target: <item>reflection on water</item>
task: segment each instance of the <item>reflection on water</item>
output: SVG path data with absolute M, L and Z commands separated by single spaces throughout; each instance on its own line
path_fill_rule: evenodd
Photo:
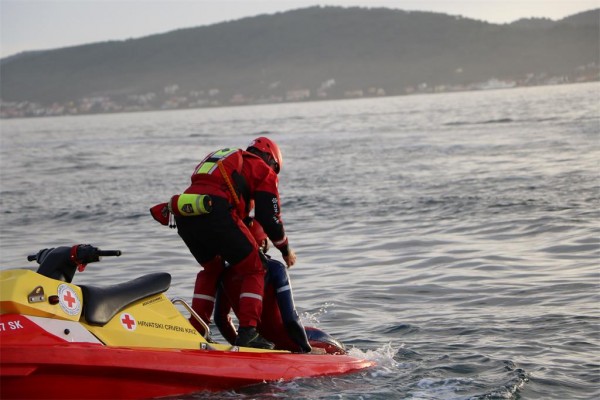
M 225 392 L 210 398 L 267 398 L 287 396 L 298 398 L 407 398 L 440 399 L 543 398 L 568 399 L 600 397 L 597 378 L 600 372 L 599 342 L 600 244 L 598 163 L 600 152 L 597 84 L 363 100 L 147 113 L 2 121 L 1 141 L 1 226 L 0 257 L 3 267 L 26 266 L 25 256 L 45 247 L 90 242 L 100 247 L 121 249 L 124 256 L 93 265 L 77 277 L 79 283 L 111 284 L 152 272 L 167 271 L 174 277 L 169 295 L 190 298 L 198 267 L 174 231 L 154 223 L 147 208 L 185 189 L 194 166 L 206 153 L 220 147 L 245 146 L 257 131 L 269 131 L 284 151 L 284 168 L 281 174 L 282 209 L 291 243 L 298 253 L 298 264 L 290 270 L 298 309 L 305 323 L 324 329 L 353 348 L 353 354 L 378 361 L 379 366 L 363 374 L 263 385 L 234 393 Z M 206 398 L 201 392 L 188 398 Z

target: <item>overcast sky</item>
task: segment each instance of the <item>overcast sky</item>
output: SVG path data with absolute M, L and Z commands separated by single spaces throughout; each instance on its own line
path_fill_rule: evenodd
M 482 20 L 495 23 L 504 23 L 527 17 L 546 17 L 554 20 L 583 11 L 600 7 L 600 0 L 395 0 L 381 1 L 337 0 L 329 1 L 307 0 L 281 0 L 275 1 L 245 0 L 33 0 L 0 0 L 0 58 L 24 51 L 49 49 L 112 40 L 122 40 L 171 31 L 176 29 L 206 25 L 246 17 L 320 5 L 375 7 L 382 7 L 415 11 L 432 11 Z

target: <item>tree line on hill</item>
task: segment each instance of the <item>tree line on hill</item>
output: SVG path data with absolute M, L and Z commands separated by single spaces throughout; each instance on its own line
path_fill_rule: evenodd
M 528 19 L 500 25 L 461 17 L 429 12 L 410 12 L 380 8 L 312 7 L 269 15 L 264 15 L 122 41 L 112 41 L 44 51 L 26 52 L 0 61 L 1 97 L 3 102 L 30 101 L 44 104 L 73 101 L 88 97 L 101 96 L 123 101 L 153 94 L 176 96 L 181 94 L 228 99 L 237 96 L 247 99 L 264 100 L 283 98 L 291 91 L 303 91 L 310 97 L 321 95 L 330 98 L 342 97 L 352 91 L 378 89 L 389 95 L 404 94 L 409 87 L 447 85 L 461 86 L 488 80 L 492 78 L 516 80 L 537 74 L 552 76 L 566 76 L 581 68 L 598 68 L 600 9 L 587 11 L 558 21 L 543 19 Z

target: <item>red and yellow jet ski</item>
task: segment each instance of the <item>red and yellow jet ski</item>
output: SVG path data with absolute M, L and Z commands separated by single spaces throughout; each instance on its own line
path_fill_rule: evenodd
M 120 256 L 119 250 L 103 251 L 90 245 L 75 245 L 41 250 L 27 259 L 41 264 L 36 272 L 28 269 L 0 270 L 0 395 L 1 399 L 18 398 L 59 398 L 63 399 L 104 398 L 119 398 L 126 399 L 170 396 L 201 391 L 229 390 L 264 382 L 351 373 L 373 366 L 374 362 L 336 353 L 336 342 L 325 334 L 323 342 L 311 341 L 311 345 L 328 350 L 327 354 L 298 354 L 282 351 L 247 348 L 208 342 L 191 324 L 179 308 L 185 308 L 191 316 L 200 320 L 184 300 L 166 298 L 172 276 L 167 273 L 153 273 L 110 287 L 71 284 L 75 271 L 106 256 Z

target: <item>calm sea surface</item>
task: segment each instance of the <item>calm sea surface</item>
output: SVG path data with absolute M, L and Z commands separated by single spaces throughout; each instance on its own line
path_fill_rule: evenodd
M 75 277 L 77 283 L 112 284 L 155 271 L 168 271 L 174 276 L 169 295 L 190 298 L 198 267 L 175 232 L 152 221 L 147 208 L 185 189 L 194 166 L 207 152 L 228 146 L 243 147 L 260 131 L 270 131 L 285 155 L 281 176 L 282 213 L 299 263 L 290 270 L 297 306 L 306 324 L 320 327 L 352 347 L 352 355 L 378 360 L 379 366 L 361 374 L 262 385 L 235 392 L 193 394 L 182 398 L 429 399 L 600 399 L 600 84 L 590 84 L 360 100 L 145 113 L 1 121 L 0 266 L 5 267 L 31 267 L 24 257 L 42 248 L 83 243 L 124 251 L 119 259 L 106 258 Z

